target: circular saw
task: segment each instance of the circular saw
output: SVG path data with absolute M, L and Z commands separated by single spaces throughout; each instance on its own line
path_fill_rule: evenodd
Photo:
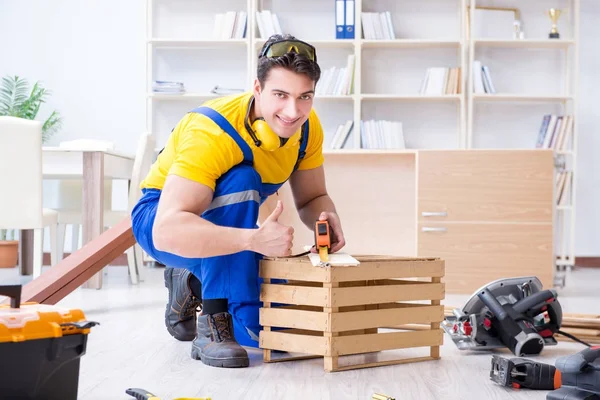
M 454 309 L 452 315 L 445 318 L 441 326 L 460 350 L 485 350 L 497 348 L 509 348 L 513 354 L 518 356 L 539 354 L 545 346 L 557 344 L 554 334 L 559 331 L 562 321 L 562 309 L 557 299 L 557 293 L 554 289 L 543 290 L 541 281 L 535 276 L 519 277 L 496 280 L 478 289 L 467 302 L 464 307 Z

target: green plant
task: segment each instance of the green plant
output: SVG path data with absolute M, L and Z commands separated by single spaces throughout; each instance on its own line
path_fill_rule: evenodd
M 2 85 L 0 88 L 0 116 L 12 116 L 32 120 L 36 118 L 42 103 L 45 103 L 47 97 L 52 93 L 36 82 L 30 92 L 28 81 L 24 78 L 5 76 L 2 80 Z M 42 131 L 42 142 L 45 143 L 62 125 L 62 119 L 57 111 L 52 111 L 49 117 L 44 121 Z
M 16 232 L 12 230 L 8 229 L 0 229 L 0 241 L 13 240 L 15 240 L 16 236 Z

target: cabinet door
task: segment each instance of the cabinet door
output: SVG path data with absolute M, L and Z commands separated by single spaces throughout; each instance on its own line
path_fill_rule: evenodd
M 548 222 L 552 221 L 553 200 L 553 159 L 552 150 L 470 150 L 418 151 L 418 218 L 422 221 L 443 221 Z
M 445 260 L 445 273 L 446 293 L 471 294 L 479 288 L 497 279 L 531 275 L 536 276 L 542 281 L 544 288 L 551 288 L 553 284 L 553 233 L 551 224 L 483 223 L 455 223 L 422 222 L 418 223 L 418 256 L 435 256 Z

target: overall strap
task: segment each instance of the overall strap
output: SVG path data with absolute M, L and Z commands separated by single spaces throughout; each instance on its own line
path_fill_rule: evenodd
M 211 119 L 224 131 L 232 138 L 243 152 L 244 159 L 244 163 L 251 165 L 253 165 L 253 155 L 252 151 L 250 147 L 243 139 L 240 135 L 225 117 L 223 117 L 220 113 L 209 107 L 202 106 L 190 111 L 204 115 Z
M 300 163 L 303 159 L 305 157 L 307 144 L 308 144 L 309 134 L 309 126 L 308 119 L 305 124 L 304 123 L 303 128 L 297 160 L 293 170 L 295 171 L 298 167 Z

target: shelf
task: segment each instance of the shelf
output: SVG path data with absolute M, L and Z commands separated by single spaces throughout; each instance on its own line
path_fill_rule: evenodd
M 366 101 L 371 100 L 410 101 L 459 101 L 462 96 L 460 95 L 421 95 L 415 94 L 415 95 L 385 94 L 361 94 L 361 99 Z
M 383 47 L 398 48 L 432 48 L 453 47 L 457 48 L 461 45 L 461 41 L 457 40 L 440 40 L 418 39 L 407 39 L 385 40 L 368 40 L 362 39 L 360 42 L 363 48 L 379 48 Z
M 155 93 L 148 93 L 147 97 L 159 100 L 186 100 L 205 99 L 209 99 L 219 97 L 223 95 L 216 95 L 218 94 L 208 93 L 203 94 L 201 93 L 191 93 L 177 94 Z
M 416 154 L 417 150 L 413 149 L 338 149 L 334 150 L 332 149 L 324 149 L 323 151 L 324 155 L 382 155 L 412 155 Z
M 532 39 L 514 40 L 492 39 L 478 39 L 474 41 L 475 46 L 498 47 L 532 48 L 565 48 L 574 44 L 574 40 L 554 39 Z
M 332 95 L 316 94 L 314 98 L 316 100 L 338 100 L 351 101 L 355 98 L 354 97 L 353 95 Z
M 308 40 L 306 41 L 317 48 L 322 48 L 326 47 L 333 48 L 350 48 L 354 46 L 355 42 L 354 40 L 346 39 L 334 39 L 330 40 Z M 262 48 L 267 39 L 255 39 L 255 47 L 258 49 Z
M 248 39 L 237 39 L 215 40 L 205 40 L 183 39 L 163 39 L 155 38 L 148 41 L 152 45 L 157 48 L 161 47 L 168 48 L 175 48 L 182 47 L 186 48 L 191 47 L 207 47 L 222 48 L 223 46 L 240 47 L 245 47 L 248 43 Z
M 573 100 L 573 96 L 561 96 L 539 95 L 513 94 L 473 94 L 472 98 L 476 101 L 487 101 L 508 102 L 512 101 L 517 102 L 555 102 L 559 101 L 562 102 L 566 101 Z

